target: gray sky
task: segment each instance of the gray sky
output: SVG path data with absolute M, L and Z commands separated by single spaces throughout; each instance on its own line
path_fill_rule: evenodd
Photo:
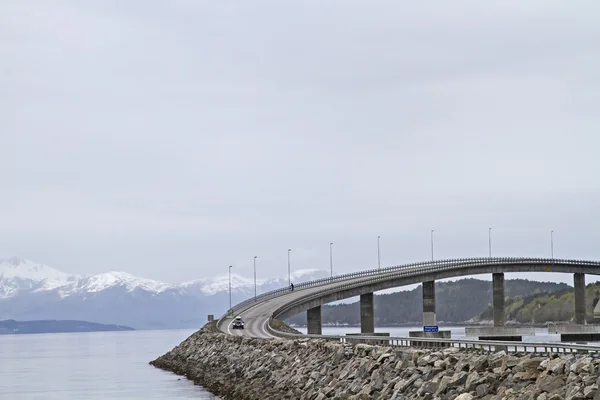
M 377 235 L 381 235 L 381 255 L 384 266 L 430 258 L 430 229 L 435 229 L 435 258 L 487 256 L 488 227 L 492 227 L 494 255 L 550 256 L 550 230 L 555 230 L 555 256 L 600 260 L 600 30 L 598 1 L 457 1 L 449 2 L 347 1 L 148 1 L 4 0 L 0 8 L 0 254 L 27 257 L 68 272 L 91 273 L 115 269 L 174 283 L 224 273 L 232 263 L 240 274 L 251 275 L 252 256 L 259 255 L 259 278 L 287 273 L 287 247 L 292 248 L 292 268 L 329 268 L 329 241 L 334 241 L 334 271 L 345 272 L 377 267 Z

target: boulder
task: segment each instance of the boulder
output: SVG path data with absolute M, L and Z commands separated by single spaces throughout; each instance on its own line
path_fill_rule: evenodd
M 467 393 L 463 393 L 455 398 L 454 400 L 473 400 L 473 396 L 471 394 Z
M 546 392 L 552 392 L 561 387 L 565 384 L 565 380 L 559 375 L 545 375 L 538 378 L 537 385 L 540 390 Z
M 538 366 L 544 361 L 544 358 L 538 357 L 535 357 L 531 358 L 526 358 L 518 362 L 514 368 L 513 369 L 514 372 L 522 372 L 524 371 L 529 372 L 537 370 Z
M 562 374 L 564 371 L 565 364 L 565 360 L 564 360 L 560 358 L 554 358 L 556 359 L 549 360 L 546 367 L 546 370 L 551 372 L 554 374 Z
M 439 382 L 435 381 L 430 381 L 426 382 L 421 386 L 420 391 L 423 394 L 433 394 L 437 392 L 439 386 Z
M 598 392 L 598 387 L 596 384 L 592 384 L 592 385 L 584 387 L 583 394 L 586 399 L 594 398 L 595 397 L 597 392 Z
M 489 393 L 489 385 L 485 384 L 481 384 L 477 386 L 475 391 L 476 391 L 478 397 L 483 397 Z

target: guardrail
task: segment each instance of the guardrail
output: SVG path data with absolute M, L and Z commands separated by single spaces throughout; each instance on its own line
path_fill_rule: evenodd
M 274 336 L 293 339 L 306 338 L 322 339 L 344 343 L 371 343 L 379 346 L 425 348 L 440 348 L 451 347 L 489 353 L 503 350 L 509 353 L 557 354 L 568 353 L 589 353 L 597 357 L 600 356 L 600 346 L 555 342 L 526 342 L 458 339 L 429 338 L 419 337 L 365 336 L 357 336 L 298 334 L 283 332 L 271 328 L 271 318 L 266 329 Z

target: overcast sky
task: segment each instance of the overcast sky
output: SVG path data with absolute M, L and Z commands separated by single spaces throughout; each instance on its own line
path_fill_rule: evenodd
M 543 0 L 490 2 L 457 0 L 452 2 L 340 1 L 56 0 L 3 0 L 0 7 L 0 255 L 16 255 L 80 274 L 117 270 L 173 283 L 226 273 L 230 263 L 242 275 L 252 276 L 252 257 L 258 255 L 259 278 L 287 274 L 287 249 L 292 248 L 292 269 L 329 268 L 329 242 L 334 242 L 334 271 L 340 273 L 377 267 L 377 236 L 381 235 L 381 259 L 383 266 L 430 259 L 430 230 L 435 229 L 435 258 L 487 256 L 488 228 L 492 227 L 494 256 L 550 256 L 550 231 L 555 230 L 555 257 L 600 260 L 600 3 L 596 0 L 572 2 Z M 572 276 L 547 278 L 572 283 Z

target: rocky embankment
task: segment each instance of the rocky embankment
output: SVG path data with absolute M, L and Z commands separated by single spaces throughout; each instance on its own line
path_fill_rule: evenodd
M 226 400 L 304 399 L 308 400 L 339 399 L 415 399 L 466 400 L 476 398 L 493 400 L 510 399 L 558 400 L 563 399 L 600 399 L 598 392 L 600 359 L 585 354 L 542 357 L 527 355 L 508 355 L 503 352 L 482 355 L 452 348 L 438 350 L 404 349 L 357 344 L 353 346 L 321 340 L 276 340 L 248 339 L 221 334 L 206 326 L 168 353 L 151 362 L 154 366 L 185 376 Z

